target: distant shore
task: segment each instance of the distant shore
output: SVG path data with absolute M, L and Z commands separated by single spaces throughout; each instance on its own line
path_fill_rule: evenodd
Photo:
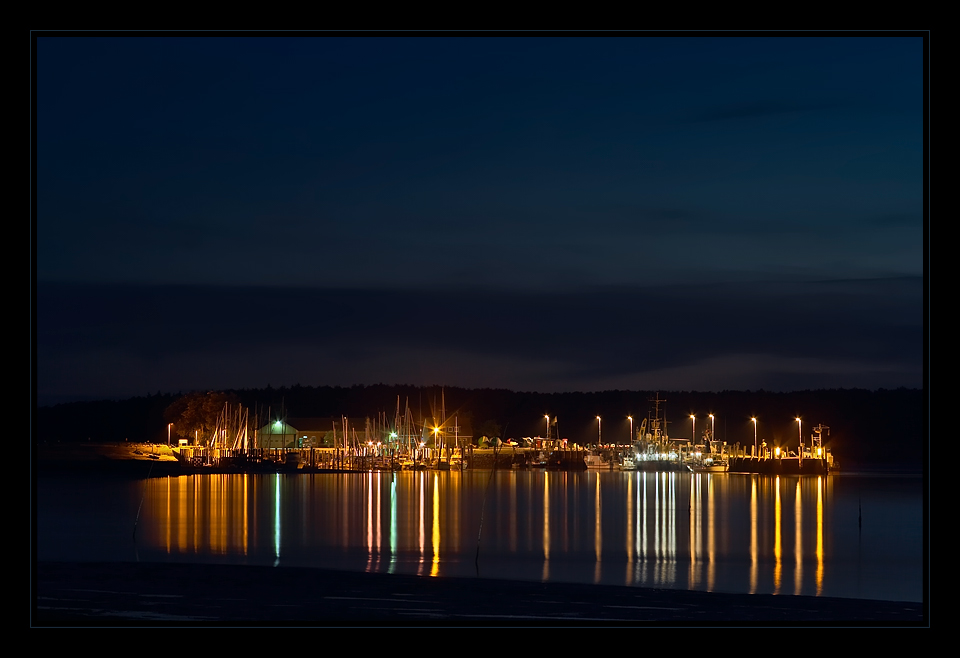
M 257 623 L 285 626 L 405 626 L 412 625 L 563 626 L 611 625 L 616 626 L 724 625 L 883 626 L 927 627 L 924 604 L 916 603 L 801 596 L 733 594 L 600 585 L 503 581 L 490 579 L 440 578 L 278 567 L 199 564 L 40 562 L 35 565 L 34 609 L 31 614 L 31 626 L 117 626 L 142 625 L 209 626 Z

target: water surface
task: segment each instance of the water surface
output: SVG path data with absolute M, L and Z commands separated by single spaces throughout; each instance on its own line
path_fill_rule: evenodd
M 293 475 L 197 475 L 134 481 L 43 475 L 37 482 L 37 558 L 42 560 L 211 562 L 312 567 L 442 576 L 477 576 L 518 580 L 576 582 L 745 593 L 795 594 L 910 601 L 923 601 L 923 479 L 919 476 L 838 475 L 781 477 L 740 474 L 502 471 L 468 471 Z

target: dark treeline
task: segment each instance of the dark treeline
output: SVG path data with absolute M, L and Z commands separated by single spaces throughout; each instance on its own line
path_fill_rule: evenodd
M 754 436 L 753 415 L 757 418 L 757 439 L 793 449 L 799 442 L 799 428 L 795 418 L 800 415 L 805 443 L 816 425 L 830 426 L 830 436 L 824 440 L 842 464 L 896 464 L 912 468 L 922 466 L 928 441 L 926 396 L 923 390 L 902 388 L 893 390 L 835 389 L 778 393 L 763 391 L 687 392 L 623 391 L 556 393 L 515 392 L 502 389 L 467 389 L 454 387 L 381 385 L 344 387 L 291 387 L 233 390 L 238 399 L 262 420 L 268 411 L 275 419 L 283 411 L 287 417 L 348 417 L 362 426 L 363 418 L 384 415 L 391 423 L 399 401 L 401 415 L 408 404 L 415 419 L 441 420 L 441 400 L 450 419 L 456 414 L 462 433 L 476 437 L 493 426 L 501 430 L 504 439 L 544 435 L 547 415 L 558 420 L 551 433 L 581 444 L 596 443 L 599 435 L 605 443 L 626 442 L 630 435 L 629 414 L 634 418 L 634 432 L 643 418 L 653 414 L 650 400 L 659 395 L 671 438 L 689 438 L 693 430 L 690 415 L 694 413 L 698 438 L 710 422 L 708 414 L 715 414 L 715 437 L 730 444 L 753 444 Z M 165 442 L 168 434 L 163 411 L 181 395 L 159 393 L 120 401 L 73 402 L 36 409 L 33 428 L 34 439 L 41 442 L 112 441 Z

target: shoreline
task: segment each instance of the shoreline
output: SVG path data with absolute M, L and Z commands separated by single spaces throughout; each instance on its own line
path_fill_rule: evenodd
M 511 581 L 479 578 L 440 578 L 289 567 L 172 563 L 90 563 L 34 562 L 31 627 L 140 626 L 231 626 L 258 623 L 273 626 L 597 626 L 742 626 L 759 625 L 928 627 L 926 603 L 765 594 L 740 594 L 603 585 Z

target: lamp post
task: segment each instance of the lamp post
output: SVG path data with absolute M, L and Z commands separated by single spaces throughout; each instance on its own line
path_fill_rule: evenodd
M 634 441 L 633 428 L 633 421 L 632 416 L 628 416 L 628 419 L 630 423 L 630 439 L 628 443 L 628 445 L 632 446 Z
M 690 418 L 692 422 L 692 443 L 696 446 L 695 427 L 695 415 L 691 414 Z
M 546 432 L 546 439 L 548 442 L 550 438 L 550 434 L 549 423 L 550 417 L 548 413 L 546 416 L 545 414 Z
M 711 421 L 711 439 L 712 441 L 716 441 L 715 430 L 715 419 L 714 414 L 709 414 L 709 417 Z
M 801 417 L 796 417 L 795 419 L 798 423 L 799 441 L 799 464 L 803 465 L 802 464 L 803 450 L 802 425 Z
M 596 417 L 598 421 L 598 447 L 603 444 L 602 443 L 602 437 L 601 422 L 601 418 L 599 415 Z
M 757 450 L 757 419 L 754 417 L 752 417 L 751 420 L 753 422 L 755 431 L 755 441 L 754 446 L 755 450 L 753 455 L 757 457 L 760 456 L 756 454 Z
M 168 423 L 168 440 L 167 444 L 169 448 L 170 445 L 170 436 L 171 430 L 173 423 Z

